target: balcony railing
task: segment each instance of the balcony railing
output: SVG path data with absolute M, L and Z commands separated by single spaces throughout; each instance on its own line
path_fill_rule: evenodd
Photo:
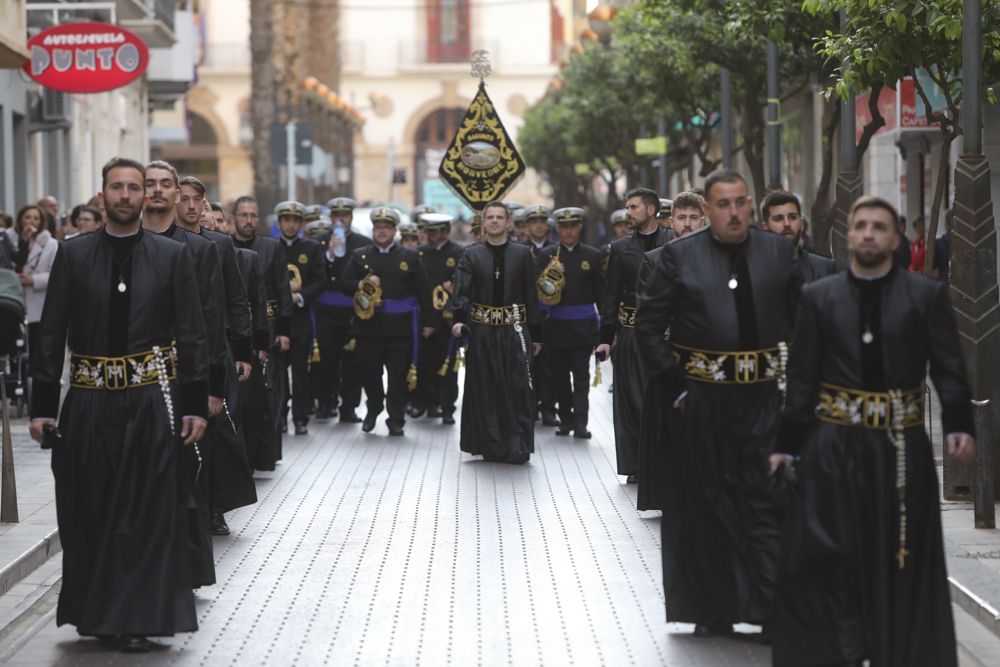
M 435 57 L 435 53 L 444 53 L 438 49 L 431 49 L 426 41 L 402 41 L 395 44 L 375 43 L 369 40 L 350 40 L 342 42 L 341 50 L 342 61 L 345 72 L 426 69 L 437 69 L 468 68 L 469 58 L 455 59 L 444 57 Z M 474 42 L 469 45 L 469 55 L 474 50 L 485 48 L 490 54 L 490 60 L 495 67 L 504 65 L 498 42 Z

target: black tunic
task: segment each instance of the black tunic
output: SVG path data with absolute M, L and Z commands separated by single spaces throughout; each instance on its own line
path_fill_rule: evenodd
M 783 533 L 772 635 L 775 665 L 822 665 L 867 659 L 874 665 L 947 666 L 956 664 L 956 650 L 941 531 L 938 484 L 932 448 L 923 426 L 905 429 L 906 472 L 907 556 L 902 571 L 898 566 L 898 504 L 895 487 L 896 455 L 886 431 L 820 422 L 814 417 L 821 383 L 874 391 L 922 388 L 928 366 L 942 404 L 942 419 L 945 433 L 972 432 L 970 393 L 946 284 L 895 268 L 881 281 L 861 281 L 843 272 L 805 287 L 788 370 L 788 395 L 777 450 L 801 456 L 796 466 L 798 486 L 791 498 Z M 875 337 L 869 346 L 861 341 L 866 324 Z
M 772 348 L 789 339 L 801 282 L 791 244 L 784 238 L 752 227 L 744 243 L 732 247 L 720 244 L 706 227 L 664 246 L 653 274 L 639 298 L 636 333 L 651 382 L 661 382 L 665 409 L 670 410 L 665 448 L 667 474 L 662 525 L 663 568 L 668 621 L 703 623 L 766 622 L 770 612 L 779 539 L 779 512 L 771 500 L 767 483 L 768 457 L 773 447 L 781 400 L 777 383 L 727 384 L 689 380 L 674 354 L 675 346 L 728 352 Z M 683 410 L 671 408 L 682 391 L 687 392 Z M 737 275 L 736 290 L 729 287 L 731 275 Z M 670 327 L 670 341 L 664 344 L 664 331 Z
M 167 635 L 197 629 L 191 583 L 186 506 L 190 504 L 190 482 L 185 465 L 190 452 L 173 433 L 161 387 L 155 384 L 116 391 L 70 387 L 61 411 L 60 429 L 65 439 L 52 452 L 58 519 L 63 550 L 63 577 L 56 622 L 74 624 L 81 634 Z M 192 255 L 184 245 L 140 230 L 134 241 L 114 239 L 105 231 L 80 236 L 62 244 L 55 258 L 40 327 L 40 344 L 32 353 L 33 390 L 32 418 L 56 417 L 67 341 L 72 353 L 94 356 L 118 356 L 150 350 L 157 346 L 168 351 L 174 338 L 178 356 L 177 381 L 171 383 L 174 402 L 174 430 L 179 433 L 182 415 L 206 415 L 208 372 L 205 333 Z M 118 293 L 117 284 L 123 276 L 128 289 Z
M 467 322 L 470 328 L 462 411 L 460 445 L 462 451 L 483 456 L 487 460 L 520 463 L 526 461 L 534 448 L 534 401 L 529 372 L 533 340 L 541 339 L 541 322 L 535 290 L 535 272 L 530 250 L 524 245 L 509 242 L 502 245 L 477 244 L 466 248 L 455 273 L 452 306 L 456 322 Z M 473 304 L 496 306 L 522 305 L 527 311 L 527 326 L 522 325 L 520 337 L 513 326 L 492 326 L 472 322 L 467 313 Z
M 613 414 L 618 475 L 635 475 L 638 471 L 639 434 L 643 391 L 647 371 L 645 362 L 637 344 L 635 328 L 620 326 L 619 321 L 619 307 L 636 308 L 636 286 L 639 268 L 645 253 L 663 245 L 672 239 L 672 231 L 658 228 L 649 234 L 634 233 L 614 240 L 611 244 L 604 291 L 601 304 L 601 319 L 600 342 L 610 344 L 618 338 L 612 353 L 614 390 L 613 401 Z
M 601 300 L 604 289 L 604 278 L 601 268 L 601 252 L 590 245 L 579 243 L 571 251 L 561 244 L 551 246 L 541 251 L 537 269 L 542 271 L 559 250 L 559 260 L 564 266 L 565 286 L 558 306 L 590 306 L 594 308 L 593 318 L 561 318 L 557 311 L 549 313 L 544 325 L 546 345 L 551 348 L 592 347 L 597 344 L 599 325 L 596 306 Z

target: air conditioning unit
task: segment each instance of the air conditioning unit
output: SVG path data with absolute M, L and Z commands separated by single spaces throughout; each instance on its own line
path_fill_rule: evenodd
M 44 123 L 55 123 L 68 122 L 70 119 L 69 96 L 65 93 L 45 88 L 41 92 L 40 109 L 40 120 Z

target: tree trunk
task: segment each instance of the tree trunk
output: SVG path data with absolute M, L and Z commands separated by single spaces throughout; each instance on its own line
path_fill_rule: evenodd
M 250 103 L 251 122 L 253 133 L 251 156 L 254 173 L 254 193 L 260 208 L 260 225 L 264 228 L 266 216 L 277 202 L 278 173 L 270 155 L 270 123 L 276 120 L 275 98 L 276 70 L 272 48 L 274 43 L 272 3 L 268 0 L 250 0 L 251 46 L 252 63 L 251 80 L 252 91 Z
M 744 100 L 742 112 L 743 120 L 741 130 L 744 154 L 751 178 L 755 206 L 760 204 L 766 193 L 766 180 L 764 164 L 764 145 L 765 129 L 764 108 L 761 103 L 760 92 L 765 89 L 764 82 L 760 77 L 754 77 L 751 72 L 740 73 L 743 79 Z
M 950 147 L 957 134 L 953 131 L 943 131 L 943 138 L 939 160 L 937 177 L 931 207 L 927 238 L 925 263 L 923 272 L 926 276 L 932 274 L 939 217 L 950 168 Z
M 826 256 L 832 256 L 832 248 L 830 242 L 830 229 L 832 225 L 831 213 L 833 208 L 833 200 L 830 187 L 833 179 L 833 166 L 834 142 L 841 115 L 841 105 L 838 98 L 832 96 L 823 107 L 823 117 L 827 120 L 823 125 L 822 134 L 823 148 L 821 177 L 817 186 L 816 197 L 810 209 L 810 221 L 812 225 L 812 236 L 816 252 Z

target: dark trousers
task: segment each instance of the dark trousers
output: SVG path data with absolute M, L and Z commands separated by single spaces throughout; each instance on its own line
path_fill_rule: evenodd
M 418 368 L 418 385 L 415 397 L 410 398 L 420 407 L 426 409 L 439 406 L 445 414 L 453 415 L 458 395 L 458 374 L 454 370 L 454 354 L 448 354 L 450 344 L 453 339 L 450 329 L 436 331 L 431 337 L 421 339 Z
M 293 420 L 308 422 L 312 406 L 312 396 L 309 377 L 309 359 L 312 354 L 313 338 L 310 330 L 293 328 L 290 350 L 288 354 L 291 370 L 291 382 L 290 386 L 292 405 L 292 412 Z M 284 412 L 287 414 L 287 404 Z
M 542 351 L 531 360 L 532 376 L 537 408 L 543 415 L 556 414 L 556 397 L 553 385 L 548 349 L 544 345 Z
M 590 361 L 592 346 L 564 348 L 546 347 L 554 392 L 558 402 L 559 416 L 562 427 L 586 430 L 588 423 L 590 379 Z
M 349 352 L 344 349 L 351 339 L 349 322 L 341 322 L 329 311 L 315 309 L 316 335 L 320 353 L 320 362 L 312 366 L 311 373 L 313 377 L 312 387 L 319 402 L 328 404 L 335 407 L 339 404 L 341 408 L 355 409 L 359 405 L 361 396 L 361 380 L 358 372 L 355 352 Z
M 408 396 L 407 375 L 412 359 L 412 339 L 408 337 L 366 337 L 358 336 L 356 351 L 358 365 L 367 399 L 368 414 L 379 414 L 386 406 L 389 416 L 387 422 L 390 426 L 403 426 L 405 422 L 405 412 Z M 383 387 L 383 367 L 388 377 L 387 389 Z

